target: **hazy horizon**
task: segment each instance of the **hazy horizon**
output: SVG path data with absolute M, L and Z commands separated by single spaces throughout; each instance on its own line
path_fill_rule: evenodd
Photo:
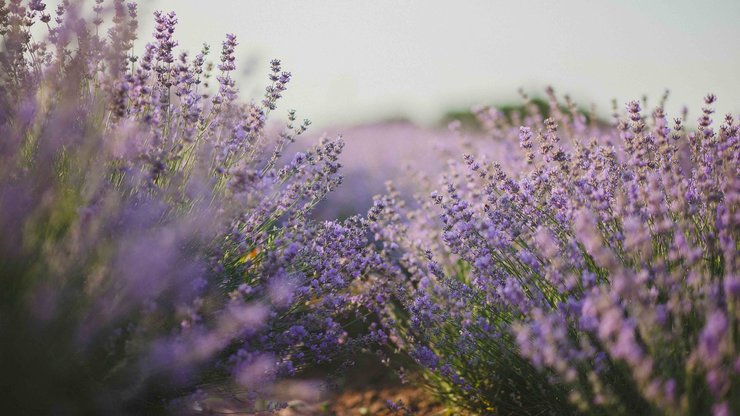
M 201 0 L 157 0 L 140 5 L 142 34 L 152 32 L 152 10 L 176 11 L 180 20 L 175 35 L 181 47 L 195 53 L 204 41 L 212 46 L 211 60 L 217 60 L 225 33 L 236 33 L 239 41 L 237 67 L 241 70 L 240 87 L 246 96 L 258 96 L 264 88 L 269 59 L 278 58 L 294 76 L 280 109 L 294 108 L 317 125 L 348 124 L 405 116 L 419 122 L 431 122 L 450 109 L 464 109 L 474 104 L 516 102 L 519 86 L 532 95 L 542 95 L 543 86 L 552 85 L 560 95 L 568 93 L 584 108 L 594 103 L 602 114 L 609 114 L 613 97 L 621 104 L 646 94 L 654 104 L 666 88 L 672 90 L 667 111 L 674 116 L 684 104 L 691 108 L 690 121 L 697 117 L 702 98 L 708 91 L 719 94 L 718 114 L 740 111 L 740 84 L 733 83 L 733 76 L 740 71 L 740 55 L 724 46 L 729 39 L 740 39 L 740 2 L 722 1 L 702 3 L 701 13 L 696 13 L 696 3 L 688 1 L 562 2 L 491 2 L 389 1 L 358 2 L 333 0 L 320 2 L 283 1 L 273 2 L 210 0 L 208 13 L 203 13 Z

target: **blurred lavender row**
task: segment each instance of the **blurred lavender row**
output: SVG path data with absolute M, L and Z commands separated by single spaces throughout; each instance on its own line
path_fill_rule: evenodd
M 331 361 L 348 338 L 338 321 L 347 317 L 351 298 L 345 287 L 381 260 L 367 245 L 361 219 L 321 223 L 310 219 L 311 209 L 341 182 L 337 158 L 343 147 L 342 140 L 324 140 L 282 161 L 283 150 L 308 128 L 309 121 L 299 122 L 294 111 L 287 112 L 278 132 L 270 136 L 265 128 L 292 76 L 274 59 L 264 96 L 252 102 L 240 100 L 234 79 L 236 38 L 227 34 L 215 65 L 210 63 L 208 45 L 195 55 L 177 50 L 175 13 L 156 12 L 153 39 L 141 50 L 132 49 L 137 35 L 137 4 L 118 0 L 109 4 L 96 0 L 90 12 L 79 2 L 62 1 L 54 9 L 39 1 L 0 1 L 0 30 L 3 34 L 0 127 L 0 227 L 0 261 L 3 283 L 0 307 L 2 407 L 15 414 L 200 412 L 219 407 L 219 400 L 238 403 L 243 411 L 270 411 L 284 406 L 269 399 L 273 379 L 292 375 L 306 365 Z M 36 41 L 31 34 L 40 25 L 44 39 Z

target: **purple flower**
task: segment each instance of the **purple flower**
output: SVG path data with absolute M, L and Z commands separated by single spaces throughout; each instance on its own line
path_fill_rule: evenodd
M 435 370 L 439 363 L 439 358 L 429 347 L 421 346 L 411 353 L 412 357 L 421 365 L 431 370 Z

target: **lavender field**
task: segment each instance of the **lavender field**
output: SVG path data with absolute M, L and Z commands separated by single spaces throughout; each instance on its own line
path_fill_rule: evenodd
M 312 84 L 278 59 L 267 60 L 267 73 L 247 74 L 261 92 L 242 87 L 241 49 L 246 42 L 227 25 L 217 28 L 222 43 L 190 50 L 180 45 L 179 3 L 163 4 L 177 11 L 142 11 L 150 5 L 123 0 L 59 1 L 0 0 L 0 413 L 10 415 L 548 415 L 740 415 L 740 108 L 732 86 L 708 92 L 683 108 L 671 103 L 672 93 L 596 103 L 578 102 L 558 86 L 513 90 L 505 103 L 476 105 L 426 124 L 403 116 L 313 122 L 283 104 L 294 83 Z M 717 38 L 728 54 L 736 54 L 730 38 Z M 710 77 L 697 74 L 694 89 Z

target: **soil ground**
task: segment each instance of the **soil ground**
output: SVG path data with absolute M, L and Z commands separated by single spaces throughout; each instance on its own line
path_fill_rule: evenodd
M 294 416 L 315 415 L 319 416 L 410 415 L 446 416 L 451 414 L 444 405 L 418 383 L 410 382 L 402 384 L 396 375 L 389 369 L 375 362 L 368 361 L 348 370 L 338 381 L 338 385 L 334 388 L 312 397 L 305 397 L 301 399 L 288 401 L 289 407 L 280 412 L 280 416 Z M 390 410 L 387 404 L 389 400 L 395 402 L 401 401 L 406 409 L 395 412 Z

